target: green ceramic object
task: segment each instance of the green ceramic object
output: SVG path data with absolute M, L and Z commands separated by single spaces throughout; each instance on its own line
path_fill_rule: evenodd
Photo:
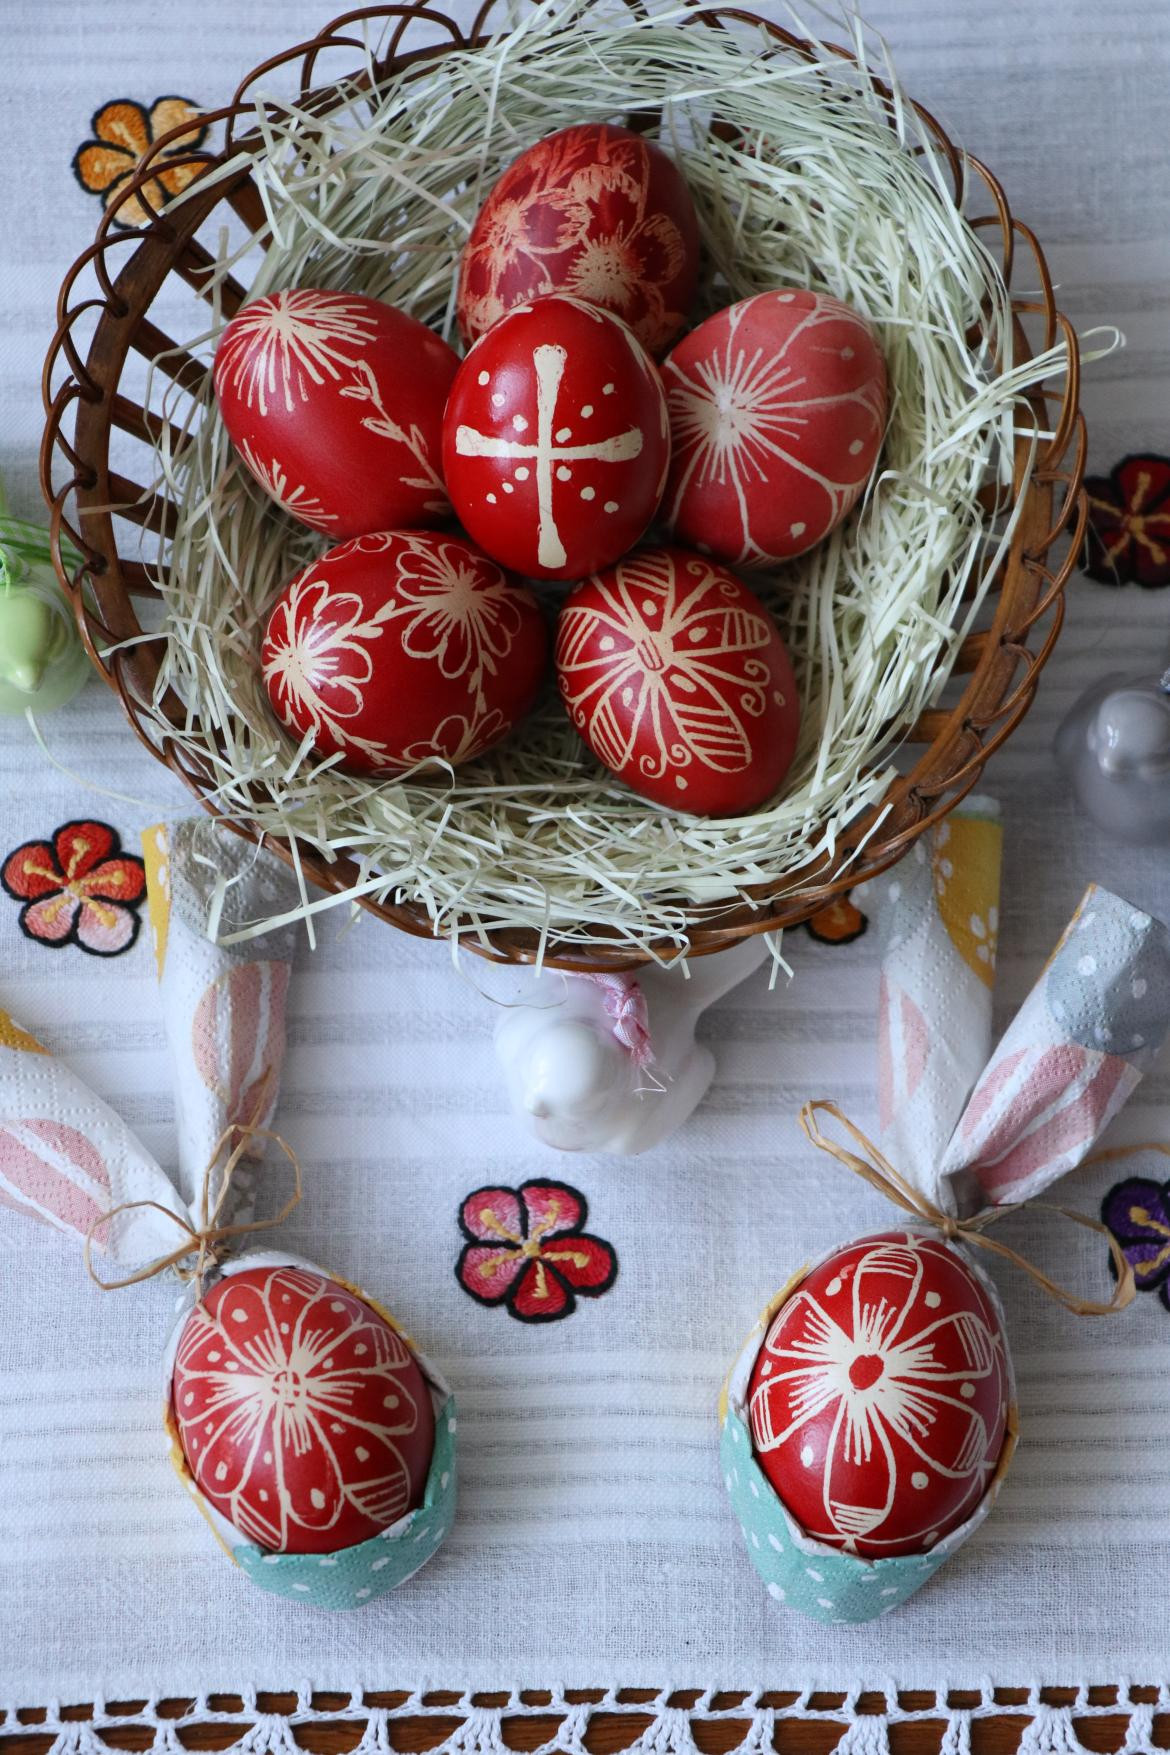
M 56 576 L 51 559 L 48 533 L 41 527 L 15 518 L 8 512 L 0 484 L 0 714 L 41 713 L 62 705 L 77 695 L 91 671 L 70 606 Z M 70 561 L 81 560 L 72 550 L 67 550 Z

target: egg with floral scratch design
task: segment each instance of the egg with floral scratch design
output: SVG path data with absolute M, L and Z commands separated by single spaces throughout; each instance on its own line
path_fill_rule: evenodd
M 214 385 L 220 413 L 241 460 L 273 501 L 291 516 L 335 541 L 393 527 L 437 524 L 450 515 L 439 462 L 443 407 L 459 361 L 451 348 L 420 321 L 378 300 L 344 292 L 299 288 L 250 299 L 228 324 L 215 354 Z
M 465 338 L 473 341 L 517 305 L 555 292 L 575 296 L 622 317 L 650 353 L 661 354 L 682 328 L 696 288 L 699 262 L 699 228 L 687 182 L 667 152 L 640 134 L 614 125 L 587 123 L 564 129 L 536 143 L 514 160 L 492 188 L 477 217 L 462 256 L 457 311 Z
M 937 1234 L 891 1232 L 865 1238 L 830 1255 L 805 1276 L 775 1312 L 748 1383 L 748 1410 L 755 1453 L 763 1473 L 806 1534 L 829 1546 L 872 1559 L 926 1552 L 974 1513 L 994 1477 L 1007 1432 L 1010 1375 L 1000 1314 L 990 1284 L 959 1250 Z
M 458 766 L 502 740 L 533 703 L 544 671 L 547 644 L 542 614 L 531 593 L 508 578 L 495 563 L 462 539 L 426 530 L 373 533 L 334 548 L 294 576 L 270 611 L 262 652 L 263 679 L 274 711 L 289 731 L 324 756 L 341 756 L 343 768 L 356 773 L 399 773 L 428 762 Z
M 187 1466 L 203 1497 L 240 1533 L 272 1553 L 326 1553 L 352 1546 L 386 1529 L 421 1501 L 434 1443 L 434 1413 L 427 1381 L 406 1342 L 383 1316 L 348 1288 L 320 1272 L 285 1266 L 245 1268 L 221 1278 L 191 1312 L 179 1338 L 172 1379 L 172 1411 Z

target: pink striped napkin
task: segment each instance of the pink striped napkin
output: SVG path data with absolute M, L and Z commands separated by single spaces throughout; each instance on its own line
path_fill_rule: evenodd
M 168 1214 L 200 1224 L 205 1174 L 221 1135 L 232 1124 L 267 1127 L 276 1104 L 284 1052 L 284 1004 L 292 951 L 292 929 L 247 940 L 236 950 L 207 937 L 208 924 L 222 931 L 276 913 L 294 890 L 280 863 L 202 818 L 148 830 L 144 836 L 150 917 L 159 972 L 162 1018 L 174 1063 L 179 1152 L 173 1179 L 111 1108 L 4 1010 L 0 1010 L 0 1202 L 76 1238 L 84 1238 L 104 1215 L 126 1203 L 155 1202 L 123 1212 L 94 1231 L 94 1248 L 116 1268 L 131 1273 L 176 1249 L 183 1234 Z M 247 1183 L 241 1203 L 239 1169 L 233 1181 L 232 1221 L 247 1217 Z
M 1031 1198 L 1084 1160 L 1139 1082 L 1170 1029 L 1170 932 L 1165 924 L 1098 886 L 1090 886 L 1049 961 L 995 1051 L 991 1052 L 991 1010 L 998 917 L 1000 833 L 996 809 L 978 800 L 952 814 L 892 872 L 869 887 L 879 904 L 882 956 L 879 1020 L 879 1104 L 882 1150 L 894 1165 L 941 1209 L 965 1216 L 983 1207 Z

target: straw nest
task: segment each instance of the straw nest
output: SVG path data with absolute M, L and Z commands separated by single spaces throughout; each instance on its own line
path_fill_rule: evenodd
M 279 588 L 323 543 L 275 509 L 234 456 L 210 394 L 182 416 L 183 445 L 158 452 L 159 475 L 180 516 L 163 579 L 167 641 L 156 698 L 172 687 L 188 708 L 185 723 L 158 728 L 196 754 L 215 778 L 209 794 L 222 810 L 328 859 L 347 853 L 359 876 L 339 897 L 305 891 L 302 914 L 360 895 L 424 905 L 436 933 L 454 935 L 525 926 L 583 949 L 616 936 L 634 948 L 685 946 L 687 926 L 762 884 L 779 891 L 797 868 L 832 848 L 843 826 L 883 794 L 900 737 L 937 697 L 1011 535 L 1011 520 L 989 524 L 980 490 L 1010 484 L 1014 437 L 1033 420 L 1023 392 L 1062 367 L 1060 350 L 1015 364 L 1009 301 L 1000 270 L 954 201 L 949 168 L 884 64 L 877 78 L 819 47 L 804 59 L 749 24 L 708 29 L 683 8 L 637 14 L 618 1 L 547 0 L 481 46 L 387 73 L 367 54 L 367 86 L 340 84 L 325 110 L 257 104 L 264 144 L 252 167 L 271 226 L 252 292 L 300 284 L 353 289 L 396 304 L 451 336 L 460 246 L 491 183 L 520 149 L 573 121 L 657 114 L 660 138 L 682 163 L 699 213 L 706 264 L 698 314 L 780 284 L 823 289 L 852 303 L 876 325 L 888 365 L 892 412 L 880 466 L 857 513 L 800 563 L 752 581 L 777 618 L 794 660 L 804 710 L 797 759 L 779 796 L 744 818 L 709 820 L 650 805 L 602 772 L 577 737 L 552 691 L 506 743 L 468 766 L 378 783 L 345 775 L 288 737 L 271 716 L 256 660 L 266 610 Z M 221 275 L 256 246 L 224 235 Z M 209 360 L 223 315 L 202 342 Z

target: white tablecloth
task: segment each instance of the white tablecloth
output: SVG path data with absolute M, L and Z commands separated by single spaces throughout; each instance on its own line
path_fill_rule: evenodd
M 164 1460 L 157 1365 L 174 1292 L 158 1283 L 103 1297 L 64 1242 L 0 1212 L 0 1695 L 15 1703 L 263 1686 L 848 1685 L 1161 1679 L 1170 1673 L 1170 1312 L 1149 1296 L 1114 1323 L 1074 1320 L 1009 1271 L 1000 1275 L 1020 1379 L 1024 1442 L 995 1514 L 934 1585 L 891 1619 L 861 1629 L 813 1626 L 770 1603 L 751 1570 L 718 1480 L 714 1404 L 720 1377 L 764 1299 L 810 1251 L 888 1222 L 889 1208 L 805 1146 L 793 1117 L 806 1096 L 833 1096 L 864 1126 L 874 1121 L 875 941 L 829 948 L 790 934 L 793 987 L 770 995 L 762 973 L 725 1001 L 704 1027 L 720 1063 L 710 1096 L 682 1135 L 642 1160 L 564 1159 L 537 1146 L 508 1112 L 491 1053 L 492 1013 L 444 951 L 364 919 L 300 956 L 291 994 L 291 1047 L 277 1123 L 308 1165 L 306 1198 L 284 1233 L 289 1248 L 326 1262 L 386 1300 L 455 1384 L 461 1405 L 462 1508 L 450 1543 L 416 1581 L 364 1613 L 331 1617 L 258 1595 L 215 1549 Z M 1084 396 L 1098 472 L 1129 451 L 1170 451 L 1170 178 L 1170 9 L 1147 0 L 872 0 L 907 86 L 1002 177 L 1018 214 L 1036 226 L 1077 324 L 1118 323 L 1129 346 L 1089 371 Z M 94 109 L 112 97 L 224 99 L 242 72 L 329 16 L 321 0 L 204 0 L 195 8 L 126 0 L 3 6 L 7 99 L 0 116 L 6 184 L 0 258 L 0 463 L 16 511 L 38 513 L 39 374 L 60 275 L 95 228 L 98 206 L 68 169 Z M 1170 631 L 1170 594 L 1079 582 L 1070 587 L 1068 623 L 1032 714 L 988 771 L 1008 822 L 999 1001 L 1005 1019 L 1027 989 L 1087 881 L 1096 878 L 1164 917 L 1170 910 L 1167 856 L 1109 846 L 1072 808 L 1048 754 L 1056 720 L 1098 670 L 1147 662 Z M 174 1132 L 148 938 L 112 961 L 46 947 L 17 931 L 17 904 L 0 895 L 0 1002 L 64 1056 L 169 1161 Z M 459 1202 L 475 1187 L 540 1175 L 564 1178 L 589 1196 L 591 1228 L 614 1244 L 621 1266 L 615 1287 L 565 1321 L 530 1328 L 472 1302 L 454 1278 Z M 44 727 L 70 778 L 46 764 L 22 721 L 0 721 L 0 855 L 79 816 L 110 821 L 131 847 L 140 826 L 184 807 L 184 794 L 141 750 L 97 683 Z M 1019 1221 L 1012 1238 L 1064 1275 L 1102 1284 L 1104 1245 Z M 1149 1076 L 1114 1131 L 1114 1140 L 1170 1137 L 1170 1077 Z M 1073 1177 L 1061 1192 L 1093 1212 L 1110 1177 L 1098 1170 Z M 82 776 L 142 803 L 88 793 Z

